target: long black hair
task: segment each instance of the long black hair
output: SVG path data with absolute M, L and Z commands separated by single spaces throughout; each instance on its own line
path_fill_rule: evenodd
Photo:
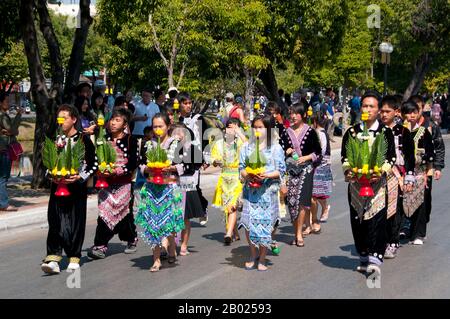
M 91 120 L 93 119 L 92 115 L 90 111 L 90 102 L 88 98 L 83 96 L 78 96 L 75 100 L 74 105 L 80 115 L 86 116 L 89 120 Z M 83 112 L 82 109 L 82 105 L 83 105 L 86 100 L 88 104 L 88 108 L 86 112 Z
M 254 123 L 255 125 L 256 121 L 261 121 L 266 129 L 266 132 L 267 146 L 270 147 L 272 146 L 272 136 L 273 130 L 275 127 L 275 120 L 273 116 L 271 115 L 257 115 L 253 120 L 250 127 L 254 128 Z

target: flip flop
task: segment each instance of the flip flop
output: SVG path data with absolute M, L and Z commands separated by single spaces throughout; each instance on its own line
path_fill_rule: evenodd
M 305 247 L 304 240 L 297 240 L 296 246 L 299 247 L 304 247 L 304 245 Z
M 227 247 L 228 246 L 230 245 L 232 241 L 232 237 L 230 236 L 225 236 L 224 239 L 224 243 Z
M 168 263 L 171 264 L 175 263 L 177 260 L 176 256 L 169 256 L 168 259 Z

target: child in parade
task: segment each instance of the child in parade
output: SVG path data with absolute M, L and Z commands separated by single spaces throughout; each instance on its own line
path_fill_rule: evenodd
M 272 130 L 275 124 L 273 116 L 267 116 L 257 115 L 252 122 L 252 127 L 256 136 L 243 145 L 240 153 L 239 170 L 241 178 L 244 184 L 243 195 L 243 209 L 241 218 L 238 227 L 244 227 L 246 235 L 250 248 L 251 256 L 251 260 L 245 263 L 245 269 L 253 269 L 257 265 L 258 271 L 264 271 L 268 269 L 265 264 L 266 250 L 271 248 L 273 229 L 280 223 L 278 194 L 280 182 L 280 178 L 285 172 L 284 152 L 280 145 L 274 138 Z M 259 165 L 256 169 L 248 169 L 252 163 Z M 256 249 L 259 248 L 259 257 Z
M 400 124 L 396 124 L 396 118 L 401 118 L 401 113 L 400 106 L 397 99 L 393 96 L 388 95 L 382 99 L 380 117 L 382 123 L 391 129 L 394 137 L 396 152 L 396 162 L 391 171 L 387 176 L 388 198 L 387 225 L 387 246 L 384 255 L 384 259 L 391 259 L 396 257 L 399 246 L 399 235 L 403 212 L 403 194 L 412 191 L 415 182 L 414 171 L 415 162 L 414 151 L 414 143 L 410 131 L 404 126 Z
M 222 170 L 216 188 L 213 201 L 213 206 L 219 208 L 224 212 L 226 228 L 226 233 L 224 237 L 224 243 L 229 246 L 233 240 L 238 240 L 239 236 L 236 224 L 237 220 L 237 205 L 242 193 L 242 185 L 239 176 L 239 154 L 243 143 L 247 141 L 240 128 L 240 121 L 232 118 L 227 121 L 224 138 L 215 142 L 211 151 L 211 159 L 214 167 L 220 166 Z
M 314 117 L 314 126 L 319 138 L 322 151 L 322 159 L 319 165 L 314 169 L 312 201 L 311 212 L 312 216 L 317 216 L 318 206 L 319 204 L 321 207 L 321 214 L 320 221 L 323 222 L 327 221 L 329 214 L 330 207 L 327 202 L 327 199 L 331 196 L 332 190 L 332 180 L 333 182 L 331 167 L 331 152 L 330 139 L 326 130 L 325 129 L 328 119 L 322 112 L 318 112 Z
M 318 136 L 315 130 L 305 123 L 306 113 L 305 106 L 300 102 L 292 105 L 290 109 L 291 127 L 287 129 L 287 135 L 284 142 L 287 148 L 286 155 L 288 156 L 286 162 L 288 177 L 287 187 L 288 191 L 287 196 L 287 200 L 288 210 L 294 227 L 295 237 L 291 244 L 300 247 L 304 246 L 303 236 L 309 234 L 311 230 L 307 233 L 302 233 L 302 224 L 309 225 L 309 214 L 306 221 L 306 215 L 310 211 L 312 200 L 314 163 L 320 162 L 322 152 Z M 321 231 L 319 222 L 316 216 L 312 215 L 312 232 L 317 233 Z
M 203 195 L 202 189 L 200 187 L 200 168 L 208 166 L 204 163 L 203 156 L 203 152 L 208 144 L 208 139 L 204 138 L 207 127 L 206 121 L 201 114 L 194 114 L 192 111 L 192 100 L 189 94 L 185 93 L 180 93 L 177 98 L 180 105 L 180 113 L 179 122 L 184 124 L 193 134 L 191 142 L 196 149 L 192 164 L 194 164 L 195 171 L 193 175 L 189 177 L 185 176 L 181 182 L 185 185 L 184 190 L 187 190 L 186 194 L 185 223 L 185 228 L 182 233 L 182 242 L 180 252 L 181 256 L 189 255 L 188 246 L 191 230 L 191 224 L 190 220 L 194 218 L 199 218 L 201 224 L 205 225 L 207 221 L 207 211 L 208 201 Z
M 58 109 L 56 113 L 61 126 L 61 131 L 62 135 L 57 136 L 56 142 L 59 147 L 67 148 L 69 144 L 83 143 L 85 149 L 83 162 L 80 170 L 68 178 L 58 179 L 54 177 L 52 183 L 48 208 L 48 221 L 49 227 L 47 241 L 47 255 L 41 266 L 42 271 L 51 274 L 60 273 L 60 269 L 59 264 L 62 259 L 62 251 L 65 251 L 69 260 L 68 270 L 73 270 L 80 269 L 80 264 L 81 252 L 84 240 L 86 223 L 87 197 L 87 188 L 86 183 L 89 177 L 97 171 L 98 164 L 95 154 L 95 149 L 88 135 L 83 134 L 75 128 L 79 117 L 78 111 L 72 106 L 63 103 Z M 66 184 L 70 194 L 66 196 L 57 196 L 55 193 L 60 182 Z
M 436 182 L 441 179 L 442 171 L 445 167 L 445 146 L 439 126 L 434 123 L 431 119 L 431 114 L 430 110 L 425 110 L 425 106 L 424 99 L 419 95 L 415 95 L 410 98 L 410 100 L 416 103 L 419 108 L 419 125 L 424 126 L 428 130 L 431 135 L 435 153 L 432 166 L 432 170 L 428 170 L 427 181 L 427 187 L 425 190 L 425 199 L 426 219 L 427 223 L 429 222 L 432 208 L 432 194 L 433 178 Z
M 359 255 L 360 260 L 360 264 L 356 269 L 357 271 L 370 273 L 376 271 L 381 272 L 379 266 L 382 264 L 387 242 L 386 233 L 387 207 L 387 190 L 386 175 L 396 163 L 396 157 L 394 137 L 391 130 L 379 121 L 378 117 L 380 110 L 380 98 L 377 93 L 368 91 L 361 99 L 361 109 L 364 115 L 362 122 L 349 128 L 344 135 L 342 144 L 341 155 L 341 160 L 343 164 L 344 175 L 349 183 L 348 196 L 350 211 L 351 226 L 356 249 Z M 362 180 L 357 178 L 357 176 L 350 167 L 347 156 L 347 146 L 350 140 L 350 136 L 359 140 L 366 140 L 366 136 L 363 136 L 364 128 L 367 128 L 368 140 L 374 140 L 379 134 L 383 134 L 386 147 L 386 153 L 384 159 L 384 164 L 379 168 L 380 175 L 371 172 L 370 185 L 373 190 L 374 196 L 365 197 L 361 197 L 359 193 L 362 186 Z
M 421 115 L 419 106 L 414 101 L 410 100 L 402 105 L 402 114 L 408 123 L 411 129 L 412 136 L 414 143 L 415 168 L 414 170 L 416 181 L 412 191 L 404 194 L 404 208 L 405 216 L 410 219 L 410 243 L 416 245 L 422 245 L 426 235 L 427 218 L 426 195 L 426 190 L 428 186 L 428 176 L 432 176 L 433 163 L 436 155 L 431 133 L 425 127 L 420 125 L 420 121 Z
M 135 222 L 143 228 L 141 235 L 153 250 L 153 264 L 149 271 L 154 272 L 159 271 L 162 265 L 160 257 L 162 247 L 169 253 L 168 262 L 171 264 L 176 262 L 176 245 L 175 240 L 176 234 L 184 229 L 183 210 L 183 193 L 179 186 L 179 177 L 186 174 L 192 174 L 194 171 L 194 166 L 190 162 L 189 157 L 184 158 L 184 154 L 183 150 L 190 145 L 183 145 L 183 141 L 181 137 L 174 134 L 170 136 L 169 132 L 170 120 L 166 114 L 159 113 L 154 116 L 152 122 L 153 131 L 155 135 L 154 139 L 146 142 L 141 151 L 140 169 L 143 175 L 149 178 L 141 190 L 140 194 L 141 199 L 138 207 L 138 214 Z M 162 183 L 158 182 L 152 177 L 155 171 L 148 166 L 146 153 L 158 147 L 158 138 L 160 147 L 167 153 L 167 157 L 170 165 L 162 169 L 164 180 Z
M 103 177 L 107 181 L 108 187 L 101 189 L 98 194 L 98 202 L 99 214 L 94 242 L 94 245 L 88 253 L 88 256 L 94 259 L 101 259 L 105 258 L 109 242 L 115 234 L 119 235 L 120 240 L 128 242 L 127 247 L 124 252 L 127 253 L 132 253 L 136 252 L 137 236 L 133 213 L 133 192 L 132 177 L 138 163 L 139 153 L 137 145 L 137 139 L 126 132 L 131 118 L 131 113 L 125 109 L 117 109 L 113 111 L 109 124 L 109 129 L 110 133 L 106 136 L 107 143 L 111 143 L 116 153 L 116 161 L 111 172 L 106 171 L 102 173 Z

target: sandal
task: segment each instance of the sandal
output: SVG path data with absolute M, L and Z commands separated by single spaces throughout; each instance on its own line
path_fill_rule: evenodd
M 171 264 L 175 263 L 177 260 L 176 256 L 169 256 L 168 259 L 168 263 Z
M 304 247 L 305 246 L 304 241 L 302 238 L 301 240 L 297 240 L 296 245 L 298 247 Z
M 224 243 L 227 247 L 228 246 L 232 243 L 232 237 L 230 236 L 225 236 L 224 239 Z
M 311 233 L 312 232 L 314 234 L 320 234 L 322 230 L 321 231 L 321 227 L 317 228 L 319 229 L 312 229 Z
M 307 236 L 307 235 L 311 234 L 312 230 L 311 227 L 307 227 L 302 233 L 303 236 Z

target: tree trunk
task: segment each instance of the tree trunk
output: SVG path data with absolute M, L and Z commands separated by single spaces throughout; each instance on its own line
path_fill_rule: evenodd
M 69 62 L 68 72 L 64 89 L 64 96 L 63 101 L 66 103 L 71 103 L 74 98 L 75 89 L 79 81 L 81 71 L 81 67 L 84 59 L 85 46 L 88 34 L 89 28 L 92 23 L 93 19 L 90 15 L 90 0 L 80 0 L 80 28 L 77 28 L 75 35 L 71 54 Z
M 173 67 L 172 66 L 168 68 L 167 67 L 168 77 L 168 84 L 169 88 L 174 87 L 173 71 Z
M 61 57 L 59 44 L 53 28 L 52 22 L 46 5 L 47 1 L 45 0 L 39 0 L 37 4 L 38 11 L 40 24 L 40 28 L 46 42 L 49 51 L 51 71 L 52 86 L 50 92 L 50 97 L 55 100 L 56 105 L 61 104 L 62 100 L 62 96 L 64 79 L 64 75 Z
M 411 96 L 417 94 L 420 90 L 423 84 L 426 75 L 429 69 L 431 62 L 431 58 L 429 54 L 425 53 L 420 56 L 416 62 L 415 65 L 414 73 L 410 82 L 410 83 L 405 91 L 403 98 L 404 101 L 408 100 Z
M 31 94 L 36 107 L 36 123 L 34 144 L 33 151 L 33 172 L 32 187 L 37 188 L 46 185 L 45 174 L 46 170 L 42 163 L 42 149 L 46 134 L 49 130 L 54 120 L 52 120 L 53 114 L 48 110 L 49 96 L 46 86 L 45 81 L 38 44 L 34 22 L 34 0 L 21 0 L 19 16 L 20 15 L 22 34 L 29 70 L 31 86 Z
M 281 98 L 278 94 L 278 87 L 275 75 L 271 64 L 266 69 L 262 70 L 259 75 L 259 78 L 262 82 L 266 90 L 266 95 L 268 94 L 267 98 L 271 101 L 275 101 L 283 110 L 284 106 L 284 103 Z

